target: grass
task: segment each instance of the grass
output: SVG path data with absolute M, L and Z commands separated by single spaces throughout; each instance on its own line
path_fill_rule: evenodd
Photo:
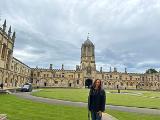
M 106 91 L 107 95 L 107 104 L 114 105 L 131 106 L 138 107 L 151 108 L 160 109 L 160 92 L 148 91 L 143 91 L 125 90 L 121 90 L 121 92 L 126 93 L 128 94 L 117 94 L 115 90 L 108 90 Z M 33 95 L 38 96 L 49 98 L 61 99 L 63 100 L 87 102 L 87 99 L 89 91 L 88 89 L 61 89 L 55 88 L 57 89 L 43 89 L 42 91 L 34 92 Z
M 117 118 L 119 119 L 117 120 L 160 120 L 160 115 L 151 115 L 147 114 L 133 113 L 125 112 L 114 110 L 109 110 L 106 112 L 113 116 Z
M 87 109 L 85 108 L 72 107 L 68 106 L 56 105 L 50 105 L 45 103 L 33 102 L 29 100 L 21 99 L 23 98 L 18 98 L 12 95 L 0 95 L 0 113 L 6 113 L 9 118 L 9 120 L 87 120 Z M 112 114 L 110 115 L 114 116 L 120 120 L 159 120 L 160 118 L 160 116 L 144 114 L 132 113 L 124 112 L 113 110 L 107 109 L 107 113 Z
M 9 118 L 9 120 L 79 120 L 80 117 L 81 119 L 82 120 L 87 120 L 87 112 L 86 108 L 82 108 L 66 106 L 58 105 L 51 105 L 43 103 L 34 102 L 27 100 L 21 99 L 11 95 L 0 95 L 0 113 L 3 114 L 7 114 L 7 115 Z

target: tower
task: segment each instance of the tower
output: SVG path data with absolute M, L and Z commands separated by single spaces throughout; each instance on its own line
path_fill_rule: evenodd
M 94 44 L 90 41 L 89 36 L 88 36 L 86 41 L 82 44 L 81 49 L 81 68 L 82 70 L 86 70 L 88 74 L 91 74 L 91 72 L 96 70 L 95 57 L 95 50 L 94 52 L 95 48 Z

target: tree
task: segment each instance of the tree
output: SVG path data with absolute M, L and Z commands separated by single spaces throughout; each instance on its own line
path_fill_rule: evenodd
M 157 71 L 156 70 L 151 68 L 151 69 L 146 70 L 147 75 L 148 74 L 157 73 L 159 72 Z

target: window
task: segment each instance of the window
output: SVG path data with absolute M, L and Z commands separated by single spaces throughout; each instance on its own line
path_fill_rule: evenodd
M 102 73 L 102 79 L 104 79 L 104 75 Z
M 112 75 L 110 75 L 110 78 L 112 78 Z
M 77 80 L 77 84 L 79 84 L 79 80 Z
M 132 80 L 132 76 L 130 76 L 130 80 Z
M 2 53 L 1 57 L 4 59 L 5 57 L 6 50 L 7 48 L 6 44 L 3 44 Z
M 69 75 L 70 78 L 73 78 L 73 75 Z
M 80 74 L 78 74 L 78 78 L 80 78 Z
M 58 84 L 58 81 L 55 81 L 55 84 Z
M 151 80 L 153 81 L 153 76 L 151 76 Z
M 121 74 L 119 79 L 122 80 L 122 77 Z
M 40 77 L 40 72 L 38 72 L 38 77 Z
M 64 73 L 62 73 L 62 77 L 64 77 Z
M 55 77 L 55 76 L 54 72 L 52 76 Z

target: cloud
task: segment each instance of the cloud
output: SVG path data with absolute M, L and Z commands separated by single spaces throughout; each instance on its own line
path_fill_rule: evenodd
M 97 1 L 89 0 L 71 0 L 67 1 L 63 0 L 35 0 L 31 2 L 27 0 L 6 0 L 0 2 L 1 20 L 7 19 L 7 27 L 12 24 L 12 30 L 17 31 L 17 36 L 14 51 L 14 55 L 30 66 L 34 67 L 38 65 L 42 67 L 47 67 L 51 62 L 56 68 L 60 67 L 63 62 L 66 68 L 73 69 L 75 65 L 80 63 L 80 51 L 81 45 L 86 39 L 87 33 L 90 32 L 90 38 L 95 45 L 96 49 L 96 56 L 97 70 L 101 66 L 103 66 L 105 70 L 109 70 L 109 66 L 116 67 L 121 71 L 124 71 L 124 67 L 127 67 L 130 72 L 144 72 L 148 68 L 155 67 L 153 68 L 159 69 L 160 65 L 158 61 L 160 60 L 160 54 L 157 52 L 160 51 L 160 37 L 159 33 L 160 29 L 160 2 L 156 0 L 149 1 L 143 0 L 123 0 L 123 2 L 118 0 L 95 0 Z M 1 26 L 3 21 L 0 21 Z

